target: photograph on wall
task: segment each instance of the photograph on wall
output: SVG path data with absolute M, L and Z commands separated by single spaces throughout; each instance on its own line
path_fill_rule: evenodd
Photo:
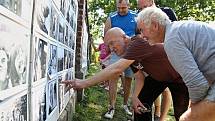
M 48 72 L 49 76 L 51 76 L 57 73 L 57 63 L 58 65 L 57 61 L 58 57 L 57 59 L 57 46 L 56 45 L 52 45 L 51 43 L 50 48 L 49 59 L 48 68 Z
M 65 11 L 64 12 L 65 5 L 65 1 L 67 0 L 60 0 L 60 10 L 63 15 Z
M 59 16 L 59 26 L 58 37 L 58 41 L 62 43 L 64 43 L 64 39 L 65 27 L 65 22 L 62 16 Z
M 67 69 L 68 69 L 68 52 L 65 48 L 64 50 L 64 70 Z
M 50 115 L 52 111 L 53 111 L 56 106 L 57 108 L 57 78 L 52 79 L 54 80 L 49 80 L 47 87 L 48 85 L 47 96 L 46 100 L 47 99 L 48 114 L 49 115 Z
M 65 14 L 63 14 L 66 19 L 69 11 L 70 0 L 69 2 L 69 0 L 65 0 L 64 13 Z
M 0 105 L 0 121 L 27 121 L 27 94 L 20 96 L 15 96 L 11 98 L 4 102 L 1 102 Z
M 51 23 L 50 27 L 51 25 L 50 30 L 50 36 L 56 40 L 59 38 L 57 38 L 58 36 L 58 23 L 59 25 L 58 18 L 58 14 L 54 6 L 53 5 L 52 3 L 51 10 L 51 22 L 49 23 Z
M 59 75 L 58 78 L 58 84 L 59 82 L 58 88 L 58 92 L 59 96 L 58 94 L 59 108 L 59 112 L 61 112 L 63 110 L 64 106 L 64 84 L 60 83 L 62 82 L 62 75 Z
M 60 47 L 58 47 L 57 51 L 58 55 L 57 53 L 58 61 L 58 67 L 57 68 L 58 72 L 62 71 L 64 67 L 64 49 Z
M 0 5 L 1 5 L 14 13 L 20 16 L 21 16 L 22 8 L 22 1 L 24 0 L 0 0 Z
M 75 42 L 74 39 L 74 34 L 72 29 L 69 29 L 68 35 L 69 37 L 68 42 L 68 46 L 74 50 L 75 43 L 73 42 Z
M 74 22 L 75 21 L 74 16 L 75 15 L 73 9 L 70 9 L 69 12 L 70 18 L 69 23 L 72 28 L 73 28 Z
M 8 12 L 10 11 L 14 13 L 14 15 L 17 15 L 29 22 L 31 21 L 32 9 L 33 9 L 32 4 L 33 3 L 32 0 L 0 0 L 0 6 L 4 6 L 2 7 L 5 8 L 9 10 Z
M 68 45 L 68 27 L 69 26 L 65 25 L 64 36 L 64 43 L 67 47 Z
M 46 101 L 45 103 L 46 99 L 45 101 L 46 95 L 46 93 L 45 89 L 46 91 L 45 84 L 47 83 L 44 83 L 38 86 L 39 87 L 34 87 L 32 90 L 32 115 L 33 113 L 32 118 L 32 120 L 35 121 L 45 121 L 46 119 Z
M 65 17 L 68 23 L 70 22 L 70 15 L 71 17 L 70 13 L 71 14 L 70 12 L 72 8 L 71 9 L 71 4 L 69 4 Z
M 45 61 L 47 61 L 47 57 L 48 47 L 47 42 L 42 39 L 38 37 L 35 38 L 35 43 L 34 58 L 34 78 L 33 80 L 34 82 L 39 80 L 45 77 L 46 75 L 47 62 Z
M 60 4 L 61 2 L 60 7 L 61 14 L 62 13 L 65 17 L 66 12 L 67 13 L 69 6 L 69 2 L 70 4 L 69 0 L 61 0 Z
M 68 56 L 68 68 L 72 68 L 73 66 L 74 52 L 73 51 L 69 51 Z
M 65 80 L 69 80 L 73 79 L 72 74 L 72 73 L 71 69 L 67 71 L 65 76 Z M 71 88 L 67 85 L 65 85 L 64 93 L 67 93 L 70 89 Z
M 27 88 L 26 83 L 27 68 L 28 50 L 29 48 L 25 45 L 28 45 L 29 41 L 29 34 L 25 28 L 14 22 L 9 20 L 6 18 L 2 16 L 0 16 L 0 37 L 1 35 L 0 42 L 0 76 L 0 100 L 20 91 Z M 12 91 L 9 93 L 5 93 L 9 90 Z
M 48 35 L 50 32 L 50 23 L 51 19 L 50 21 L 51 17 L 51 4 L 50 0 L 38 0 L 36 3 L 36 23 L 37 27 L 38 27 L 44 32 Z

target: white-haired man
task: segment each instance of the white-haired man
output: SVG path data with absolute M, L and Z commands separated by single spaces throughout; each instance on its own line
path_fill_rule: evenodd
M 171 63 L 177 72 L 182 76 L 183 80 L 188 88 L 191 102 L 190 106 L 186 112 L 181 116 L 180 121 L 214 121 L 215 119 L 215 71 L 215 28 L 214 28 L 203 22 L 191 21 L 181 21 L 171 22 L 165 13 L 159 9 L 154 7 L 149 7 L 140 12 L 137 19 L 139 28 L 144 31 L 141 32 L 144 37 L 146 37 L 151 44 L 164 43 L 164 48 Z

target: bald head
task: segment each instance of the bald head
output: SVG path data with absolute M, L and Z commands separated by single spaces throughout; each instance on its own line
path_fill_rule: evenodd
M 129 41 L 129 37 L 127 36 L 126 36 L 125 32 L 121 29 L 117 27 L 116 27 L 109 29 L 106 33 L 104 38 L 104 42 L 108 45 L 111 50 L 112 51 L 116 53 L 116 54 L 120 56 L 121 55 L 125 52 L 127 45 Z
M 125 36 L 125 32 L 121 29 L 117 27 L 114 27 L 110 29 L 106 32 L 104 39 L 105 44 L 107 42 L 109 41 L 107 40 L 114 40 L 121 37 Z

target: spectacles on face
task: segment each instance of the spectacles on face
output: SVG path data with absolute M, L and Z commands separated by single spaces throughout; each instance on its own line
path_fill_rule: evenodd
M 115 41 L 110 41 L 109 40 L 108 45 L 111 50 L 111 51 L 115 50 L 113 49 L 119 46 L 121 46 L 123 40 L 113 40 Z

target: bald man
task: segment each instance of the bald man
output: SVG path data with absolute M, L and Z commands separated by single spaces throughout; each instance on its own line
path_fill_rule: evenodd
M 131 38 L 125 35 L 124 31 L 120 28 L 114 27 L 107 31 L 104 39 L 106 40 L 112 51 L 113 51 L 118 55 L 123 57 L 115 63 L 109 66 L 95 75 L 90 78 L 83 80 L 85 81 L 80 81 L 79 79 L 64 81 L 64 83 L 69 84 L 71 88 L 78 89 L 89 87 L 105 80 L 112 80 L 118 77 L 126 68 L 131 67 L 135 73 L 134 75 L 136 80 L 135 88 L 134 93 L 132 97 L 132 104 L 135 112 L 141 114 L 139 107 L 146 109 L 146 104 L 150 109 L 153 102 L 163 91 L 168 86 L 172 94 L 173 101 L 174 107 L 175 117 L 177 121 L 182 113 L 186 111 L 189 102 L 188 91 L 179 74 L 174 70 L 170 64 L 164 51 L 163 44 L 158 44 L 151 47 L 148 42 L 140 37 L 135 37 L 131 42 Z M 151 111 L 144 113 L 144 118 L 138 120 L 148 121 L 152 121 Z M 142 69 L 150 75 L 145 78 Z M 141 103 L 138 97 L 142 98 L 143 103 Z M 140 93 L 142 88 L 143 93 Z

